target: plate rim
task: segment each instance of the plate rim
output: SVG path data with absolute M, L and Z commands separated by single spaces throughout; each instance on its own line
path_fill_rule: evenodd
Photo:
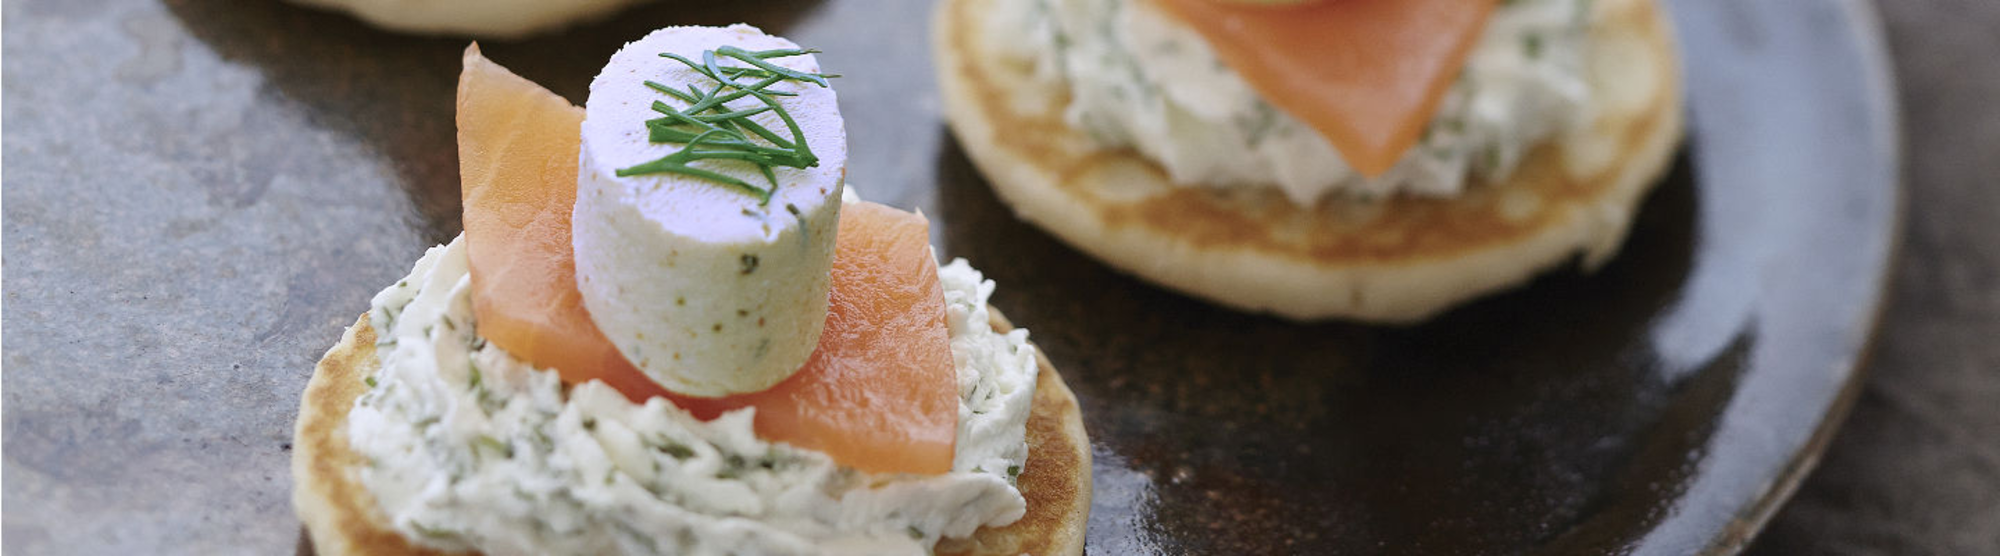
M 1887 43 L 1886 30 L 1878 7 L 1866 0 L 1842 0 L 1834 6 L 1843 16 L 1845 32 L 1857 48 L 1857 68 L 1863 101 L 1878 109 L 1867 115 L 1881 135 L 1873 138 L 1885 159 L 1889 172 L 1888 244 L 1873 281 L 1879 285 L 1871 292 L 1859 347 L 1844 369 L 1846 379 L 1824 410 L 1815 429 L 1782 466 L 1777 476 L 1762 492 L 1732 516 L 1698 553 L 1711 556 L 1735 556 L 1747 550 L 1810 477 L 1844 426 L 1872 374 L 1872 362 L 1881 339 L 1884 317 L 1894 298 L 1895 272 L 1904 256 L 1908 200 L 1901 104 L 1895 88 L 1896 76 Z

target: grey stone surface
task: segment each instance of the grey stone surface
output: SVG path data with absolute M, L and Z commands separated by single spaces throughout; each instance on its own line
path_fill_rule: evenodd
M 165 6 L 150 2 L 6 2 L 5 7 L 5 347 L 5 551 L 14 554 L 229 554 L 290 549 L 297 534 L 288 499 L 290 425 L 299 391 L 317 356 L 361 310 L 353 303 L 396 276 L 418 252 L 385 159 L 348 133 L 306 121 L 259 71 L 225 59 L 191 39 Z M 307 130 L 276 138 L 267 129 Z M 306 253 L 276 253 L 280 245 Z

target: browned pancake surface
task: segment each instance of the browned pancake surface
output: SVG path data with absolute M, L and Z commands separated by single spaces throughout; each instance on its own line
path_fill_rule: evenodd
M 1597 3 L 1586 72 L 1600 102 L 1588 126 L 1534 150 L 1504 183 L 1473 184 L 1458 198 L 1434 199 L 1399 196 L 1384 200 L 1328 198 L 1312 206 L 1296 205 L 1274 189 L 1174 187 L 1163 170 L 1134 151 L 1102 147 L 1063 120 L 1067 90 L 1033 78 L 1030 68 L 989 49 L 987 21 L 998 3 L 1024 0 L 943 0 L 937 17 L 935 47 L 947 117 L 968 154 L 1017 213 L 1081 249 L 1137 276 L 1228 305 L 1304 319 L 1343 317 L 1388 321 L 1414 321 L 1470 297 L 1517 283 L 1580 252 L 1591 268 L 1615 254 L 1640 199 L 1663 169 L 1681 130 L 1678 70 L 1665 18 L 1652 0 L 1607 0 Z
M 319 362 L 303 396 L 293 445 L 294 507 L 308 531 L 314 551 L 323 556 L 442 554 L 413 544 L 390 527 L 371 495 L 361 486 L 355 472 L 365 461 L 348 446 L 346 416 L 367 387 L 363 379 L 376 370 L 375 335 L 365 314 Z M 939 554 L 1064 556 L 1081 554 L 1091 494 L 1090 453 L 1077 402 L 1050 362 L 1038 353 L 1040 372 L 1026 432 L 1031 453 L 1017 482 L 1028 504 L 1024 518 L 1006 527 L 979 529 L 970 539 L 945 541 L 939 545 Z M 991 322 L 1000 333 L 1013 329 L 996 308 Z

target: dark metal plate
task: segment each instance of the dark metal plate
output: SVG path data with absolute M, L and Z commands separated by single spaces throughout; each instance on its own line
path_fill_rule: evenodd
M 722 7 L 650 6 L 556 36 L 484 46 L 488 56 L 576 101 L 614 49 L 660 25 L 746 21 L 825 50 L 851 126 L 850 178 L 872 199 L 928 212 L 942 255 L 967 257 L 1002 285 L 996 302 L 1049 353 L 1082 399 L 1097 461 L 1092 553 L 1733 553 L 1808 470 L 1850 401 L 1879 307 L 1899 213 L 1894 112 L 1877 24 L 1862 2 L 1671 1 L 1688 73 L 1692 138 L 1666 182 L 1650 197 L 1622 255 L 1597 274 L 1558 273 L 1412 328 L 1293 324 L 1213 308 L 1121 276 L 1013 219 L 941 126 L 929 57 L 927 1 L 728 2 Z M 276 553 L 294 545 L 287 467 L 291 419 L 311 364 L 378 289 L 459 228 L 451 99 L 462 41 L 385 35 L 341 17 L 265 0 L 24 0 L 5 5 L 5 357 L 5 550 L 26 553 Z

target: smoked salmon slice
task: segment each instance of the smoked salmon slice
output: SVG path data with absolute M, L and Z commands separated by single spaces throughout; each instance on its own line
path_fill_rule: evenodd
M 1221 58 L 1267 101 L 1307 124 L 1327 138 L 1351 167 L 1370 178 L 1386 172 L 1416 143 L 1469 56 L 1498 0 L 1323 0 L 1293 5 L 1261 5 L 1213 0 L 1154 0 L 1202 35 Z
M 473 310 L 481 336 L 534 367 L 556 369 L 568 383 L 602 380 L 636 402 L 667 393 L 630 364 L 594 325 L 576 287 L 570 218 L 575 201 L 580 128 L 585 112 L 562 98 L 484 58 L 475 44 L 467 49 L 457 95 L 457 121 L 464 228 L 471 278 Z
M 579 137 L 583 110 L 482 57 L 475 46 L 466 51 L 458 95 L 458 128 L 466 241 L 472 274 L 473 306 L 481 336 L 518 358 L 541 368 L 553 368 L 570 384 L 600 379 L 637 403 L 660 395 L 705 420 L 728 410 L 755 406 L 758 437 L 827 453 L 837 462 L 866 472 L 934 474 L 949 471 L 954 457 L 958 407 L 954 361 L 950 351 L 942 290 L 928 243 L 928 223 L 921 216 L 866 202 L 843 207 L 834 255 L 827 323 L 815 352 L 798 372 L 767 391 L 720 398 L 699 398 L 667 392 L 629 363 L 594 325 L 576 287 L 570 217 L 575 202 Z

